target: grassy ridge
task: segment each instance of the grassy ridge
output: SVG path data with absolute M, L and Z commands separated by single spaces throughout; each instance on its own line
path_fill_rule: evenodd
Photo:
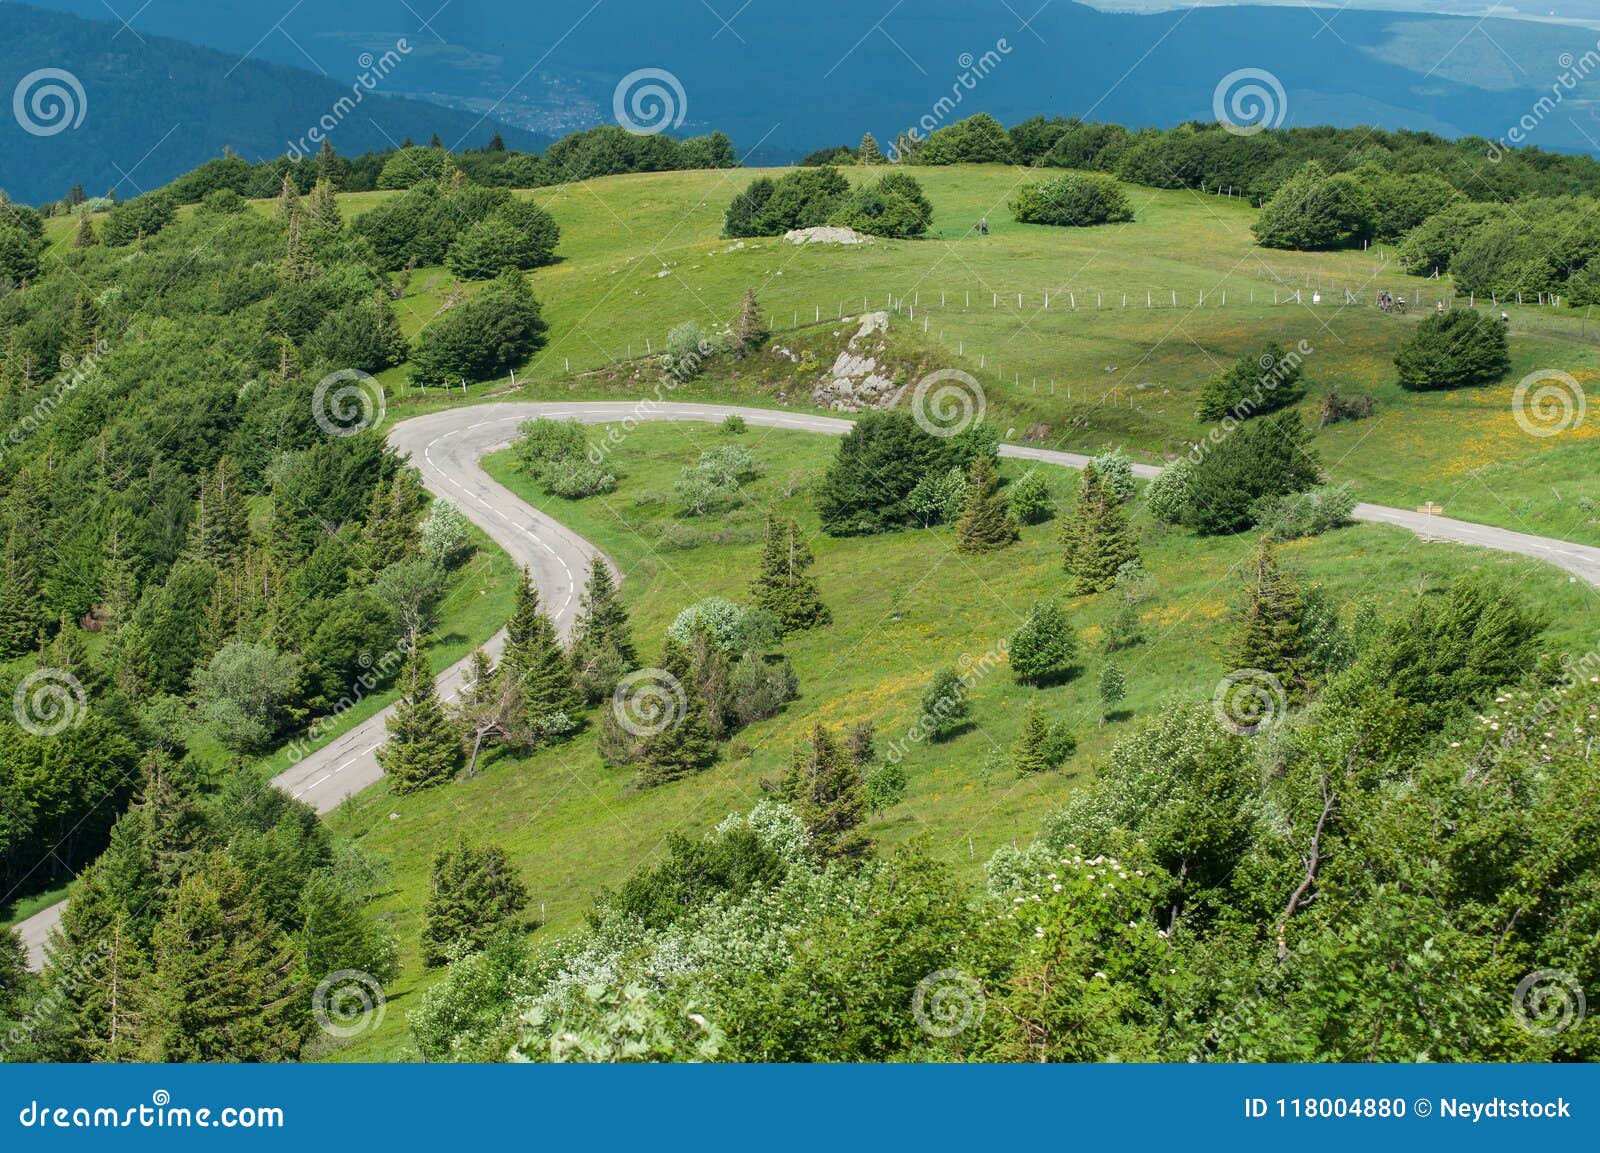
M 1535 438 L 1521 431 L 1511 410 L 1515 381 L 1538 368 L 1567 370 L 1594 394 L 1600 381 L 1600 331 L 1585 313 L 1511 305 L 1513 370 L 1502 384 L 1448 394 L 1414 395 L 1398 388 L 1391 358 L 1409 330 L 1449 284 L 1405 276 L 1380 252 L 1289 253 L 1259 249 L 1250 232 L 1255 210 L 1238 199 L 1128 186 L 1135 222 L 1089 229 L 1057 229 L 1013 223 L 1005 202 L 1033 174 L 1001 165 L 916 169 L 936 211 L 932 238 L 849 247 L 793 246 L 774 238 L 731 242 L 719 237 L 723 209 L 755 171 L 683 172 L 611 177 L 525 193 L 548 208 L 562 227 L 561 260 L 530 277 L 550 325 L 550 344 L 517 374 L 522 397 L 565 397 L 651 388 L 657 373 L 640 360 L 685 319 L 713 328 L 730 320 L 746 287 L 755 287 L 778 333 L 869 309 L 895 308 L 892 343 L 910 363 L 962 368 L 978 378 L 995 421 L 1018 432 L 1043 425 L 1050 444 L 1083 450 L 1118 442 L 1148 461 L 1183 450 L 1207 431 L 1193 414 L 1206 378 L 1269 339 L 1310 348 L 1305 372 L 1315 391 L 1331 386 L 1377 398 L 1375 419 L 1327 429 L 1319 439 L 1332 475 L 1358 482 L 1363 499 L 1410 508 L 1432 500 L 1450 515 L 1588 543 L 1600 543 L 1600 475 L 1590 466 L 1600 419 L 1557 437 Z M 454 287 L 445 269 L 420 269 L 399 309 L 410 334 L 431 321 Z M 773 393 L 752 398 L 741 370 L 715 366 L 677 395 L 780 403 Z M 391 416 L 507 390 L 505 379 L 456 395 L 396 400 Z M 1383 316 L 1369 302 L 1380 288 L 1423 304 L 1406 318 Z M 347 218 L 380 206 L 393 192 L 344 196 Z M 809 392 L 790 389 L 781 404 L 810 406 Z M 394 392 L 403 392 L 403 366 L 384 375 Z M 986 215 L 992 233 L 977 238 L 970 226 Z M 1364 303 L 1345 305 L 1346 288 Z
M 716 766 L 694 778 L 644 793 L 631 788 L 632 772 L 600 764 L 591 732 L 527 759 L 493 755 L 480 776 L 419 795 L 397 798 L 381 783 L 329 816 L 333 828 L 391 862 L 394 883 L 375 908 L 399 936 L 406 970 L 392 988 L 386 1024 L 342 1055 L 360 1059 L 394 1058 L 405 1053 L 403 1014 L 434 976 L 419 969 L 418 940 L 431 856 L 456 831 L 503 844 L 521 870 L 549 934 L 573 930 L 599 886 L 617 883 L 662 850 L 667 833 L 699 831 L 761 797 L 760 781 L 776 777 L 802 731 L 818 717 L 831 725 L 869 717 L 878 727 L 880 751 L 906 734 L 918 711 L 918 699 L 934 668 L 982 656 L 1013 631 L 1034 600 L 1062 594 L 1056 521 L 1024 529 L 1022 543 L 993 557 L 960 557 L 946 528 L 844 540 L 813 536 L 819 583 L 836 619 L 833 627 L 791 638 L 785 645 L 800 677 L 802 696 L 782 714 L 740 733 Z M 617 493 L 578 502 L 548 497 L 522 475 L 507 452 L 488 459 L 492 476 L 605 548 L 626 573 L 622 588 L 645 660 L 655 660 L 667 623 L 687 603 L 713 593 L 742 599 L 756 567 L 763 510 L 776 507 L 817 533 L 809 490 L 836 450 L 833 438 L 755 428 L 739 439 L 766 469 L 736 510 L 699 519 L 680 516 L 671 485 L 702 449 L 734 439 L 707 425 L 645 425 L 628 435 L 614 458 L 625 474 Z M 918 835 L 977 882 L 983 861 L 1003 842 L 1025 839 L 1129 722 L 1100 725 L 1095 685 L 1101 635 L 1115 603 L 1104 594 L 1065 602 L 1084 647 L 1081 675 L 1040 695 L 1048 713 L 1076 725 L 1081 749 L 1063 772 L 1019 780 L 1003 762 L 1034 690 L 1015 685 L 1005 667 L 981 678 L 974 694 L 974 727 L 945 745 L 910 745 L 905 763 L 912 781 L 906 799 L 874 822 L 870 831 L 884 847 Z M 1130 683 L 1123 709 L 1145 717 L 1174 697 L 1208 699 L 1223 672 L 1232 592 L 1254 544 L 1246 537 L 1200 539 L 1159 526 L 1140 511 L 1134 516 L 1159 593 L 1142 611 L 1148 641 L 1118 656 Z M 1372 596 L 1387 613 L 1471 568 L 1503 572 L 1551 614 L 1555 645 L 1575 646 L 1590 593 L 1547 566 L 1449 545 L 1424 545 L 1402 530 L 1364 524 L 1284 548 L 1285 559 L 1341 601 Z M 1077 474 L 1053 468 L 1046 472 L 1060 500 L 1069 499 Z M 1022 466 L 1008 461 L 1002 471 L 1014 479 Z

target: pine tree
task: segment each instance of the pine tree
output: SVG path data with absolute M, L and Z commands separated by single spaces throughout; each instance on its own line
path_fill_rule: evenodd
M 414 472 L 408 468 L 397 470 L 387 485 L 378 486 L 372 492 L 361 541 L 361 561 L 364 575 L 373 576 L 391 565 L 415 556 L 420 538 L 419 516 L 423 502 Z
M 1002 492 L 992 459 L 984 452 L 973 458 L 968 475 L 968 492 L 957 526 L 956 551 L 964 553 L 980 553 L 1003 548 L 1019 540 L 1019 532 L 1010 512 L 1009 503 Z
M 40 578 L 34 555 L 28 547 L 18 526 L 14 523 L 7 535 L 3 551 L 0 555 L 0 658 L 9 659 L 31 651 L 37 640 L 43 617 Z
M 326 181 L 334 187 L 338 187 L 341 173 L 341 163 L 329 139 L 324 138 L 318 152 L 316 163 L 316 169 L 319 180 Z
M 99 310 L 88 292 L 80 290 L 75 296 L 63 343 L 63 353 L 75 358 L 83 356 L 95 346 L 100 326 Z
M 313 280 L 320 274 L 320 270 L 305 234 L 304 213 L 297 209 L 288 217 L 286 229 L 286 244 L 283 268 L 284 276 L 290 283 L 301 284 Z
M 502 136 L 498 131 L 495 131 L 492 136 L 487 146 L 487 151 L 492 152 L 502 152 L 506 151 L 506 146 Z
M 70 245 L 73 249 L 82 249 L 95 246 L 100 243 L 98 235 L 88 212 L 81 212 Z
M 348 970 L 366 973 L 381 983 L 391 979 L 397 971 L 394 942 L 364 915 L 360 906 L 328 870 L 317 870 L 308 878 L 300 894 L 298 909 L 299 928 L 295 934 L 302 982 L 312 988 L 333 973 Z
M 858 162 L 863 165 L 874 165 L 883 164 L 885 160 L 878 144 L 872 133 L 866 132 L 863 137 L 858 148 Z
M 138 1056 L 141 989 L 148 962 L 138 931 L 122 904 L 103 881 L 105 866 L 98 863 L 80 875 L 59 926 L 49 937 L 31 1041 L 33 1048 L 22 1059 L 68 1062 L 135 1060 Z
M 1037 696 L 1030 699 L 1023 729 L 1012 749 L 1012 764 L 1020 776 L 1047 771 L 1050 767 L 1046 749 L 1049 736 L 1049 727 L 1045 720 Z
M 333 184 L 327 177 L 317 179 L 311 193 L 308 214 L 310 221 L 316 229 L 324 233 L 337 234 L 342 228 L 342 218 Z
M 735 354 L 742 358 L 759 349 L 769 337 L 770 329 L 760 309 L 754 290 L 748 288 L 741 302 L 740 310 L 732 329 L 732 343 Z
M 1076 594 L 1090 593 L 1112 587 L 1118 571 L 1126 564 L 1140 560 L 1138 546 L 1120 501 L 1103 483 L 1092 463 L 1085 466 L 1080 482 L 1074 514 L 1063 530 L 1064 568 L 1073 578 L 1071 589 Z
M 586 703 L 593 705 L 607 700 L 621 677 L 637 668 L 639 663 L 627 612 L 618 595 L 616 583 L 609 566 L 599 555 L 592 558 L 589 579 L 580 603 L 580 611 L 574 626 L 571 650 L 571 662 L 579 689 Z
M 454 848 L 441 851 L 434 858 L 422 940 L 423 963 L 432 968 L 443 964 L 457 951 L 473 952 L 480 948 L 527 906 L 528 894 L 504 850 L 497 846 L 478 847 L 459 838 Z
M 400 676 L 401 695 L 386 723 L 387 741 L 377 751 L 376 758 L 397 793 L 407 793 L 443 783 L 452 777 L 460 766 L 462 755 L 459 736 L 438 699 L 433 674 L 420 645 L 414 645 L 407 654 Z
M 1229 658 L 1234 669 L 1261 669 L 1275 676 L 1294 700 L 1302 697 L 1307 687 L 1307 645 L 1304 633 L 1304 596 L 1299 584 L 1277 564 L 1270 536 L 1264 535 L 1260 540 L 1252 572 L 1244 592 L 1244 600 Z
M 195 518 L 191 524 L 188 547 L 191 555 L 222 567 L 236 559 L 249 539 L 247 498 L 241 476 L 231 457 L 223 455 L 210 472 L 201 479 Z
M 1098 693 L 1102 706 L 1102 720 L 1107 719 L 1126 695 L 1126 677 L 1119 665 L 1113 661 L 1107 660 L 1102 665 L 1098 680 Z
M 784 632 L 800 631 L 830 624 L 831 612 L 821 600 L 815 578 L 809 573 L 816 559 L 794 520 L 768 514 L 760 571 L 752 587 L 752 598 L 755 604 L 776 616 Z
M 298 217 L 301 213 L 300 194 L 290 171 L 286 169 L 280 186 L 280 191 L 277 201 L 277 212 L 279 219 L 287 223 Z
M 794 750 L 782 789 L 806 827 L 817 852 L 826 858 L 852 858 L 862 856 L 870 846 L 869 839 L 858 829 L 866 818 L 867 804 L 865 782 L 858 768 L 830 731 L 818 722 L 813 728 L 808 740 Z
M 529 570 L 524 568 L 515 597 L 513 616 L 507 626 L 508 636 L 498 675 L 515 677 L 519 688 L 527 726 L 536 740 L 562 736 L 576 728 L 576 717 L 581 701 L 570 664 L 558 641 L 553 623 L 541 609 Z
M 707 706 L 696 681 L 691 654 L 685 646 L 669 636 L 665 644 L 661 665 L 668 686 L 677 686 L 673 696 L 681 692 L 681 710 L 676 699 L 667 705 L 668 712 L 648 726 L 653 729 L 639 743 L 636 758 L 640 764 L 640 785 L 653 786 L 676 780 L 711 764 L 716 758 L 715 738 L 707 719 Z M 613 718 L 617 710 L 613 709 L 606 715 Z
M 103 1032 L 95 1036 L 82 1038 L 88 1060 L 99 1063 L 136 1060 L 144 1039 L 143 1030 L 144 1016 L 140 1006 L 140 990 L 147 977 L 148 959 L 127 913 L 119 911 L 114 916 L 103 938 L 102 962 L 97 976 L 104 1007 Z
M 294 1060 L 307 1024 L 305 991 L 295 976 L 295 955 L 288 939 L 266 916 L 250 892 L 249 878 L 225 856 L 213 854 L 204 867 L 183 878 L 152 938 L 153 971 L 141 990 L 145 1059 L 166 1062 L 242 1062 Z

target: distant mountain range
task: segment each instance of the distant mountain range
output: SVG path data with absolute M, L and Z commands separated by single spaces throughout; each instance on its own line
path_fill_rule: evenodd
M 125 166 L 158 141 L 171 123 L 184 123 L 200 156 L 235 136 L 242 152 L 282 151 L 367 60 L 406 40 L 410 49 L 380 90 L 432 103 L 452 119 L 425 125 L 414 105 L 381 103 L 383 116 L 354 115 L 334 140 L 342 150 L 436 130 L 446 142 L 488 136 L 487 116 L 524 128 L 522 142 L 612 120 L 619 82 L 642 69 L 665 70 L 674 132 L 726 131 L 750 162 L 786 162 L 820 146 L 856 141 L 868 129 L 887 142 L 903 129 L 987 111 L 1008 123 L 1039 113 L 1162 126 L 1213 116 L 1222 79 L 1243 69 L 1268 72 L 1275 116 L 1285 125 L 1362 124 L 1500 139 L 1528 116 L 1525 142 L 1555 150 L 1590 150 L 1600 138 L 1594 30 L 1562 24 L 1304 6 L 1186 8 L 1147 15 L 1107 12 L 1062 0 L 749 0 L 684 0 L 455 0 L 447 5 L 365 0 L 264 9 L 254 0 L 153 0 L 136 11 L 128 0 L 129 26 L 99 24 L 100 83 L 117 83 L 117 107 L 91 99 L 93 108 L 120 116 L 109 136 L 87 136 L 91 122 L 31 147 L 21 178 L 56 196 L 63 172 L 91 164 L 97 147 Z M 43 12 L 0 6 L 0 30 L 21 25 L 30 35 L 24 46 L 0 35 L 0 96 L 28 70 L 59 62 Z M 155 37 L 177 35 L 225 55 L 172 68 L 180 49 Z M 39 0 L 53 8 L 104 17 L 102 0 Z M 171 174 L 169 140 L 139 171 Z M 1569 19 L 1600 12 L 1600 0 L 1565 0 Z M 1538 107 L 1565 71 L 1571 83 L 1556 107 Z M 1364 3 L 1443 7 L 1453 0 L 1360 0 Z M 0 179 L 18 186 L 7 134 Z M 1103 5 L 1166 0 L 1095 0 Z
M 349 74 L 334 77 L 160 37 L 150 32 L 7 3 L 0 5 L 0 187 L 16 200 L 33 203 L 62 196 L 73 183 L 81 183 L 91 196 L 113 189 L 124 200 L 163 183 L 230 147 L 249 160 L 267 159 L 297 148 L 315 152 L 323 129 L 339 150 L 352 153 L 391 148 L 408 136 L 423 144 L 434 134 L 456 147 L 483 147 L 498 129 L 512 148 L 543 148 L 551 139 L 480 115 L 389 94 L 409 65 L 409 53 L 376 54 L 364 69 L 352 58 Z M 352 92 L 362 72 L 369 78 L 358 102 Z

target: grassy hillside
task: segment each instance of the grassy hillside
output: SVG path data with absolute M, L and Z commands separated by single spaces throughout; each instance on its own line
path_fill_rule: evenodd
M 1087 229 L 1057 229 L 1012 223 L 1005 204 L 1029 173 L 997 165 L 915 170 L 936 210 L 933 237 L 852 247 L 797 247 L 775 239 L 732 242 L 719 238 L 723 208 L 756 172 L 745 170 L 612 177 L 528 193 L 549 209 L 562 227 L 561 261 L 531 275 L 550 326 L 550 344 L 517 375 L 524 398 L 646 391 L 659 375 L 640 359 L 675 325 L 693 319 L 709 329 L 729 322 L 745 289 L 754 287 L 780 335 L 797 326 L 822 345 L 833 339 L 840 314 L 892 308 L 891 340 L 904 366 L 961 368 L 979 379 L 993 420 L 1018 435 L 1032 427 L 1054 446 L 1091 449 L 1118 442 L 1148 461 L 1183 450 L 1207 430 L 1193 415 L 1199 390 L 1209 376 L 1272 339 L 1292 348 L 1304 340 L 1311 400 L 1327 386 L 1376 398 L 1376 417 L 1324 430 L 1318 442 L 1332 476 L 1357 481 L 1364 499 L 1411 508 L 1431 500 L 1452 516 L 1600 544 L 1600 477 L 1587 465 L 1600 423 L 1541 439 L 1522 432 L 1511 409 L 1515 383 L 1528 372 L 1557 367 L 1592 388 L 1600 376 L 1600 331 L 1585 313 L 1511 304 L 1513 369 L 1500 385 L 1422 396 L 1400 390 L 1391 359 L 1411 327 L 1449 288 L 1448 283 L 1402 276 L 1384 252 L 1291 253 L 1257 248 L 1250 231 L 1255 209 L 1237 199 L 1125 186 L 1136 211 L 1134 223 Z M 679 387 L 678 394 L 806 405 L 823 365 L 804 365 L 779 384 L 750 387 L 769 370 L 713 364 L 703 380 Z M 409 332 L 430 322 L 454 287 L 448 271 L 422 268 L 400 308 Z M 1382 288 L 1422 303 L 1406 318 L 1382 315 L 1370 302 Z M 374 209 L 393 192 L 346 196 L 346 216 Z M 395 392 L 404 392 L 404 367 L 385 376 Z M 474 389 L 475 395 L 506 391 L 504 380 Z M 393 418 L 412 411 L 412 398 L 390 406 Z M 991 223 L 987 238 L 970 231 L 981 216 Z
M 419 967 L 418 942 L 431 858 L 443 839 L 459 833 L 505 845 L 528 885 L 534 912 L 547 918 L 541 934 L 572 931 L 600 885 L 614 885 L 662 851 L 667 834 L 706 829 L 730 811 L 747 809 L 762 795 L 760 781 L 777 777 L 793 744 L 811 722 L 875 721 L 880 752 L 906 736 L 931 673 L 940 666 L 978 666 L 1015 629 L 1033 601 L 1062 594 L 1056 521 L 1025 529 L 1019 546 L 987 557 L 957 555 L 948 528 L 839 540 L 813 534 L 818 580 L 836 621 L 827 629 L 790 638 L 785 647 L 800 677 L 801 697 L 782 714 L 739 733 L 716 766 L 690 779 L 643 793 L 633 788 L 631 770 L 603 766 L 595 754 L 593 727 L 564 746 L 522 760 L 495 754 L 477 778 L 404 798 L 380 784 L 330 815 L 331 826 L 392 865 L 392 883 L 374 909 L 398 934 L 406 970 L 393 987 L 385 1025 L 342 1056 L 391 1059 L 405 1054 L 404 1013 L 434 976 Z M 1074 725 L 1080 749 L 1062 772 L 1019 780 L 1007 761 L 1032 690 L 1016 685 L 1002 662 L 973 692 L 975 726 L 946 744 L 910 744 L 908 796 L 870 826 L 881 847 L 919 836 L 976 883 L 984 861 L 1000 844 L 1031 839 L 1040 821 L 1130 724 L 1174 699 L 1206 700 L 1226 670 L 1225 644 L 1238 573 L 1254 547 L 1248 538 L 1200 538 L 1156 524 L 1140 510 L 1135 515 L 1146 563 L 1160 589 L 1141 611 L 1147 641 L 1116 656 L 1128 677 L 1127 717 L 1102 726 L 1095 686 L 1103 628 L 1114 607 L 1110 593 L 1065 601 L 1083 645 L 1079 676 L 1038 694 L 1049 715 Z M 619 563 L 642 657 L 654 661 L 667 623 L 687 604 L 712 593 L 743 599 L 756 566 L 763 510 L 775 506 L 817 534 L 810 490 L 836 449 L 832 438 L 756 429 L 739 438 L 766 470 L 738 509 L 715 517 L 684 518 L 671 486 L 702 449 L 734 439 L 709 425 L 651 425 L 628 434 L 614 458 L 625 474 L 617 492 L 577 503 L 548 497 L 521 475 L 509 452 L 490 458 L 490 471 L 522 496 L 596 541 Z M 1553 620 L 1552 645 L 1574 644 L 1591 594 L 1545 566 L 1441 544 L 1428 545 L 1399 530 L 1365 524 L 1285 547 L 1284 559 L 1342 603 L 1370 597 L 1387 614 L 1468 570 L 1489 569 L 1514 580 Z M 1076 473 L 1047 469 L 1057 497 L 1069 500 Z

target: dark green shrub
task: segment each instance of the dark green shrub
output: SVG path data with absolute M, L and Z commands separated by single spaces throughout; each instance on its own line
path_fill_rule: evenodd
M 1048 181 L 1023 187 L 1011 202 L 1012 213 L 1019 222 L 1060 226 L 1084 226 L 1133 220 L 1133 212 L 1117 181 L 1109 176 L 1096 173 L 1067 173 Z
M 1395 358 L 1401 386 L 1411 391 L 1445 389 L 1489 383 L 1501 378 L 1511 366 L 1503 323 L 1495 316 L 1470 309 L 1453 309 L 1446 312 L 1425 317 Z

